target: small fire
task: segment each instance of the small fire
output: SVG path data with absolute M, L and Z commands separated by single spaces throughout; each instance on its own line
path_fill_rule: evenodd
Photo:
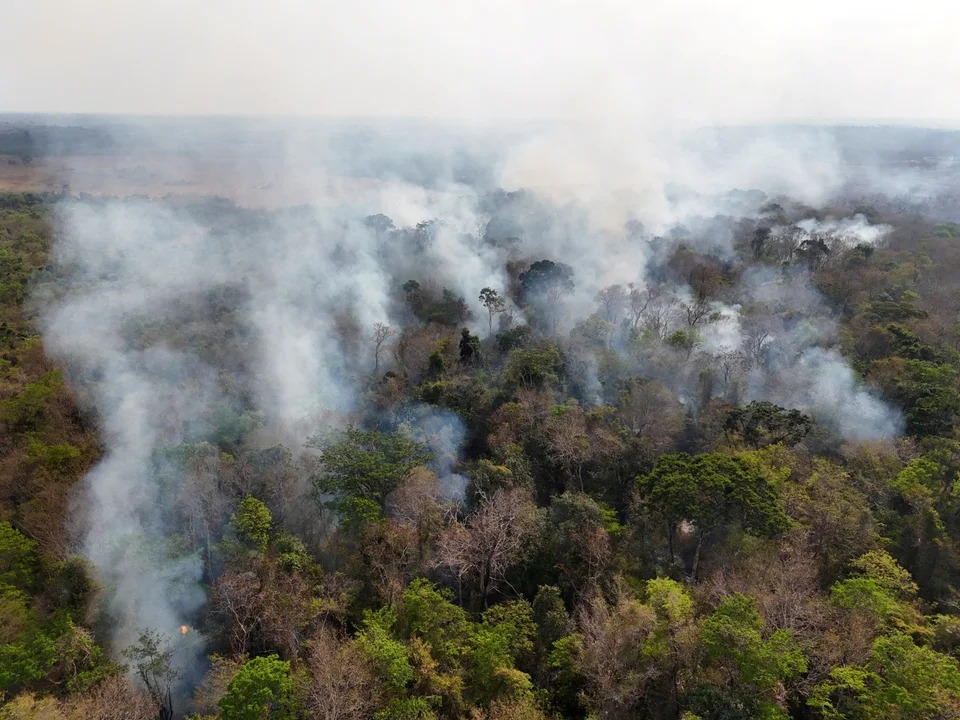
M 186 625 L 181 625 L 180 628 L 180 633 L 183 635 L 187 635 L 189 631 L 189 627 Z

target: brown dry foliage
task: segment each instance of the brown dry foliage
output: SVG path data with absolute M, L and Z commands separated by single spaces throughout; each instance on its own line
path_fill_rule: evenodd
M 365 720 L 373 715 L 378 706 L 380 692 L 379 683 L 357 647 L 325 625 L 309 642 L 310 649 L 306 664 L 309 681 L 304 690 L 305 701 L 311 717 L 321 720 Z

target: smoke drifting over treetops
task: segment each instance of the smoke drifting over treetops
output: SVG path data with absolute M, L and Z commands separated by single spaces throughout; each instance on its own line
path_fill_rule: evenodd
M 814 236 L 846 245 L 879 242 L 885 232 L 853 214 L 833 220 L 792 219 L 769 203 L 780 192 L 812 203 L 844 184 L 834 147 L 762 143 L 730 161 L 673 145 L 644 156 L 633 145 L 618 157 L 608 135 L 595 141 L 564 128 L 512 141 L 465 164 L 462 155 L 440 151 L 398 169 L 388 160 L 404 150 L 402 137 L 353 139 L 366 153 L 351 160 L 369 176 L 346 192 L 328 178 L 351 175 L 342 135 L 334 135 L 316 159 L 333 166 L 316 186 L 302 179 L 292 196 L 312 201 L 269 210 L 236 207 L 230 202 L 187 198 L 79 198 L 61 202 L 53 278 L 40 292 L 46 347 L 66 365 L 82 396 L 97 413 L 105 446 L 104 458 L 88 476 L 77 504 L 78 543 L 100 573 L 118 647 L 134 642 L 139 627 L 172 632 L 203 605 L 204 560 L 176 551 L 176 536 L 195 531 L 195 506 L 184 502 L 183 468 L 170 455 L 176 448 L 220 438 L 227 445 L 255 427 L 264 446 L 281 441 L 298 453 L 309 435 L 355 422 L 363 393 L 387 371 L 413 373 L 393 351 L 395 334 L 377 361 L 371 336 L 378 322 L 397 330 L 413 321 L 403 287 L 410 279 L 438 294 L 442 287 L 463 298 L 474 319 L 466 323 L 484 338 L 488 334 L 486 312 L 477 299 L 481 287 L 510 290 L 509 266 L 547 259 L 573 268 L 573 286 L 544 306 L 520 309 L 509 303 L 516 325 L 554 313 L 550 326 L 560 336 L 585 404 L 615 402 L 616 381 L 637 375 L 657 377 L 694 409 L 698 397 L 731 393 L 738 383 L 740 400 L 768 399 L 807 411 L 846 439 L 891 437 L 900 427 L 899 415 L 860 383 L 838 353 L 835 324 L 785 323 L 784 314 L 830 316 L 802 271 L 745 274 L 735 294 L 749 300 L 750 308 L 709 295 L 687 275 L 679 280 L 664 271 L 667 256 L 681 244 L 723 263 L 732 256 L 735 235 L 764 224 L 789 257 Z M 433 449 L 444 494 L 461 496 L 466 482 L 454 469 L 464 429 L 454 413 L 419 409 L 384 424 L 401 422 Z M 615 348 L 623 360 L 619 369 L 605 377 L 583 322 L 596 315 L 601 336 L 596 347 Z M 637 351 L 630 330 L 666 339 L 689 328 L 700 338 L 656 352 Z M 706 389 L 687 367 L 717 367 L 730 361 L 724 381 Z M 229 515 L 212 499 L 202 521 L 223 524 Z M 594 298 L 614 283 L 621 287 L 605 311 Z M 202 648 L 185 646 L 179 661 L 188 668 Z M 292 139 L 287 149 L 300 167 L 306 163 Z M 775 158 L 782 176 L 760 158 Z M 632 316 L 630 303 L 647 303 Z

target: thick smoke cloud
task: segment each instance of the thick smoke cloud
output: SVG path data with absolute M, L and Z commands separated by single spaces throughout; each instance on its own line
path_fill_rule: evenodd
M 466 236 L 468 228 L 476 229 L 472 195 L 464 191 L 434 192 L 399 182 L 381 183 L 363 197 L 344 203 L 318 193 L 316 204 L 265 213 L 243 210 L 222 202 L 149 201 L 142 198 L 64 201 L 58 208 L 59 236 L 54 252 L 53 278 L 37 299 L 45 309 L 44 330 L 48 351 L 66 364 L 73 382 L 97 414 L 105 445 L 105 457 L 86 478 L 77 510 L 77 540 L 105 584 L 105 608 L 118 649 L 134 642 L 140 629 L 156 629 L 171 635 L 202 607 L 201 558 L 180 553 L 170 544 L 188 521 L 172 504 L 183 491 L 184 471 L 168 460 L 169 449 L 210 440 L 248 402 L 261 414 L 261 439 L 281 440 L 297 450 L 318 428 L 348 424 L 364 379 L 373 368 L 371 329 L 378 322 L 388 323 L 401 283 L 412 276 L 442 283 L 473 299 L 480 285 L 503 286 L 501 257 Z M 465 479 L 453 471 L 465 430 L 455 415 L 425 411 L 414 417 L 413 432 L 431 447 L 443 491 L 451 499 L 462 499 Z M 387 212 L 407 225 L 442 217 L 419 257 L 411 257 L 362 221 L 371 212 Z M 196 661 L 185 648 L 177 660 L 187 669 Z

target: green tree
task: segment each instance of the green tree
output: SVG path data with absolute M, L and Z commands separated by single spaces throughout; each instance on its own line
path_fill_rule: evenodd
M 546 296 L 551 299 L 555 298 L 559 293 L 573 291 L 573 271 L 570 266 L 544 259 L 531 264 L 526 271 L 519 274 L 519 280 L 522 292 L 522 298 L 526 303 L 538 296 Z
M 36 543 L 25 537 L 8 522 L 3 520 L 0 524 L 0 587 L 8 586 L 22 590 L 29 589 L 33 584 L 36 561 L 34 553 Z
M 241 501 L 236 514 L 233 518 L 234 525 L 239 536 L 255 545 L 261 553 L 265 551 L 272 532 L 272 517 L 270 511 L 263 502 L 251 496 L 248 496 Z
M 296 717 L 295 712 L 292 680 L 290 676 L 290 663 L 279 660 L 276 655 L 253 658 L 242 666 L 228 683 L 227 692 L 219 701 L 220 715 L 221 720 L 286 720 Z
M 724 426 L 726 431 L 740 436 L 744 442 L 755 448 L 782 442 L 787 445 L 794 445 L 804 438 L 811 430 L 813 423 L 810 417 L 795 409 L 789 411 L 772 403 L 764 401 L 755 401 L 742 408 L 736 408 L 728 412 Z
M 180 678 L 181 674 L 174 664 L 173 659 L 174 654 L 168 638 L 155 631 L 144 630 L 139 633 L 138 642 L 124 649 L 122 654 L 133 663 L 136 673 L 148 691 L 156 707 L 160 720 L 172 720 L 174 714 L 171 689 L 174 683 Z
M 574 288 L 572 267 L 545 259 L 532 263 L 527 270 L 519 274 L 520 292 L 520 301 L 524 304 L 534 304 L 546 317 L 545 329 L 555 333 L 558 318 L 564 296 L 570 293 Z
M 409 659 L 406 645 L 394 637 L 392 631 L 397 622 L 397 616 L 386 607 L 375 612 L 365 611 L 361 629 L 356 638 L 356 642 L 362 653 L 372 665 L 376 674 L 395 695 L 404 691 L 414 678 L 414 671 Z
M 399 432 L 389 433 L 349 429 L 325 439 L 314 437 L 306 445 L 322 450 L 321 471 L 314 480 L 319 491 L 334 496 L 333 507 L 341 511 L 348 509 L 350 500 L 359 499 L 375 505 L 382 513 L 388 495 L 399 486 L 405 475 L 412 469 L 429 461 L 432 456 L 424 445 Z
M 527 628 L 519 628 L 513 623 L 496 624 L 486 621 L 473 626 L 469 639 L 469 647 L 466 659 L 466 677 L 470 697 L 485 708 L 495 699 L 531 697 L 533 689 L 532 681 L 529 676 L 515 667 L 514 653 L 516 649 L 513 644 L 521 640 L 528 641 Z
M 480 291 L 479 296 L 480 301 L 488 311 L 488 317 L 489 333 L 492 337 L 492 322 L 494 315 L 503 314 L 506 310 L 506 301 L 497 291 L 486 286 Z
M 44 419 L 44 413 L 53 395 L 63 387 L 63 378 L 61 370 L 50 370 L 35 381 L 24 386 L 22 390 L 14 397 L 7 400 L 0 401 L 0 416 L 13 429 L 18 432 L 25 432 L 36 431 L 40 429 Z
M 789 630 L 777 630 L 765 636 L 765 626 L 753 599 L 737 593 L 723 599 L 710 617 L 704 621 L 701 633 L 704 663 L 714 684 L 732 695 L 746 695 L 755 701 L 759 711 L 758 717 L 773 720 L 788 717 L 778 698 L 778 690 L 782 683 L 806 671 L 808 662 Z
M 0 645 L 0 692 L 12 693 L 22 688 L 33 686 L 44 679 L 57 660 L 57 638 L 45 628 L 31 615 L 26 607 L 24 596 L 8 590 L 4 595 L 5 600 L 20 600 L 20 612 L 13 608 L 3 608 L 7 611 L 14 611 L 2 619 L 19 622 L 21 631 L 16 642 Z M 5 628 L 9 631 L 14 631 L 18 628 Z
M 613 510 L 584 493 L 576 492 L 567 492 L 554 498 L 550 506 L 543 562 L 552 562 L 562 580 L 561 587 L 568 593 L 568 598 L 591 595 L 603 578 L 613 556 L 613 540 L 620 535 L 622 529 Z
M 869 662 L 861 666 L 847 666 L 836 668 L 812 693 L 808 702 L 816 717 L 826 720 L 938 720 L 942 718 L 960 717 L 960 668 L 956 659 L 927 647 L 918 645 L 908 635 L 896 633 L 876 639 Z
M 419 637 L 430 645 L 432 654 L 444 669 L 450 669 L 457 665 L 466 650 L 469 622 L 465 611 L 451 601 L 451 592 L 439 589 L 426 579 L 417 578 L 402 592 L 399 626 L 405 637 Z
M 773 535 L 788 529 L 790 522 L 770 481 L 744 460 L 716 453 L 693 455 L 682 453 L 661 456 L 650 474 L 639 479 L 640 492 L 644 501 L 654 514 L 666 523 L 671 557 L 674 551 L 674 536 L 677 525 L 684 520 L 694 523 L 699 535 L 691 572 L 695 577 L 704 538 L 711 532 L 732 521 L 738 521 L 747 533 L 763 536 Z
M 894 558 L 883 550 L 868 551 L 850 564 L 855 573 L 850 577 L 837 582 L 831 587 L 830 598 L 832 605 L 870 617 L 880 627 L 906 632 L 918 632 L 922 619 L 915 605 L 918 588 L 908 572 L 896 562 Z
M 528 349 L 516 349 L 509 354 L 503 376 L 503 382 L 505 387 L 511 390 L 526 389 L 542 389 L 556 385 L 559 381 L 564 369 L 563 359 L 555 346 L 548 344 L 544 344 Z
M 539 587 L 532 604 L 533 619 L 537 628 L 537 639 L 538 649 L 542 654 L 546 655 L 555 643 L 570 632 L 571 620 L 558 587 L 546 585 Z
M 870 373 L 891 398 L 902 405 L 905 411 L 907 430 L 910 434 L 923 436 L 948 434 L 953 426 L 960 411 L 960 390 L 958 386 L 958 370 L 951 365 L 934 363 L 922 360 L 905 360 L 901 358 L 889 358 L 873 364 Z

